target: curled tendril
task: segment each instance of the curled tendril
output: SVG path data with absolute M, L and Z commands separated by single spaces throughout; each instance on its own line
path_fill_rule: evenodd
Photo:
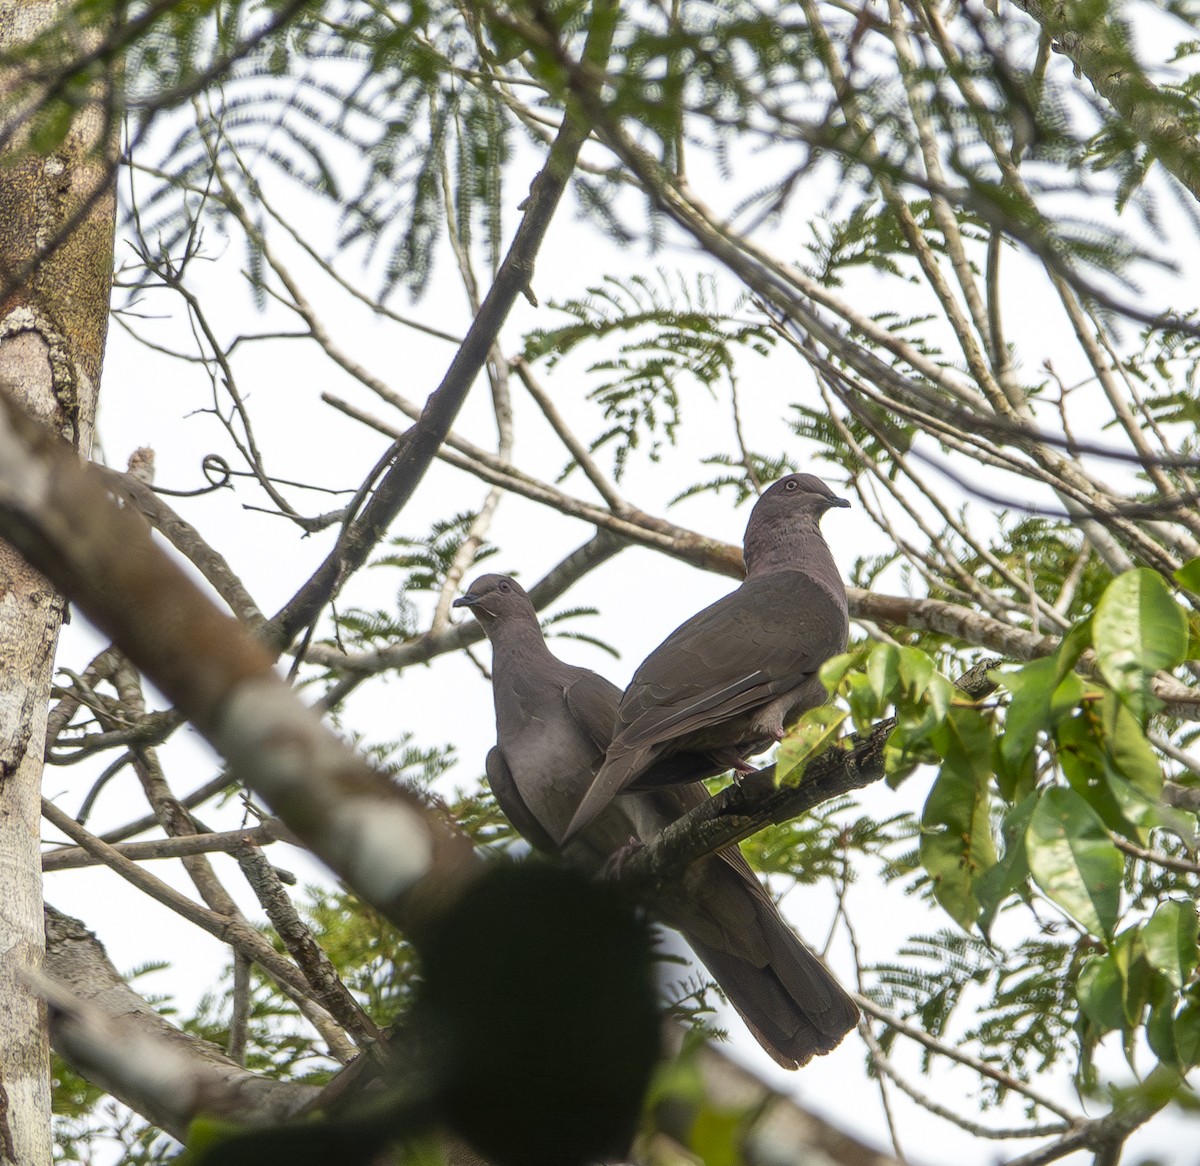
M 211 453 L 204 455 L 201 465 L 203 474 L 209 485 L 191 490 L 175 490 L 157 486 L 153 487 L 155 493 L 177 497 L 194 497 L 201 496 L 231 485 L 234 474 L 228 463 L 219 455 Z

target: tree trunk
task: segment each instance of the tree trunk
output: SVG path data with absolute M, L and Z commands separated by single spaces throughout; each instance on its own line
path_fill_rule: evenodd
M 0 82 L 0 388 L 86 451 L 90 443 L 107 323 L 113 259 L 115 125 L 106 81 L 90 90 L 91 101 L 77 111 L 64 138 L 50 152 L 38 155 L 29 149 L 28 125 L 20 124 L 34 97 L 10 67 Z M 0 1161 L 39 1166 L 51 1161 L 48 1049 L 44 1009 L 19 978 L 21 968 L 41 966 L 44 943 L 39 849 L 40 795 L 46 716 L 56 643 L 65 603 L 7 544 L 0 543 L 0 1001 Z M 51 0 L 0 0 L 0 55 L 51 28 L 65 6 Z

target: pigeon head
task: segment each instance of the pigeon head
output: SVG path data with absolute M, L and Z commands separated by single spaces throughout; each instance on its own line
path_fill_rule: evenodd
M 506 618 L 536 619 L 536 614 L 531 601 L 523 588 L 510 576 L 498 574 L 487 574 L 476 579 L 464 594 L 455 600 L 451 606 L 469 608 L 486 630 L 494 621 Z
M 819 520 L 828 509 L 850 507 L 850 502 L 834 493 L 823 481 L 811 474 L 796 473 L 777 480 L 760 496 L 753 509 L 745 533 L 744 548 L 748 573 L 764 569 L 772 569 L 799 551 L 796 541 L 807 536 L 819 538 Z

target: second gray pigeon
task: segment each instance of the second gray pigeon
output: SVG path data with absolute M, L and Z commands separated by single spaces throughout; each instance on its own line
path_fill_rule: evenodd
M 666 638 L 639 666 L 622 698 L 606 759 L 568 827 L 566 839 L 583 829 L 616 795 L 627 789 L 651 788 L 711 776 L 733 768 L 747 773 L 746 759 L 780 739 L 787 724 L 829 699 L 817 672 L 823 662 L 847 647 L 848 617 L 845 586 L 818 525 L 829 508 L 849 506 L 813 474 L 792 474 L 773 483 L 755 503 L 744 535 L 745 580 L 738 589 L 690 618 Z
M 537 849 L 551 854 L 563 849 L 567 859 L 596 871 L 632 841 L 649 841 L 672 821 L 709 796 L 699 784 L 627 795 L 606 805 L 565 848 L 560 840 L 603 760 L 621 696 L 620 690 L 596 673 L 561 661 L 546 647 L 534 607 L 520 585 L 507 576 L 491 574 L 477 579 L 454 606 L 470 608 L 487 633 L 493 647 L 493 686 L 498 740 L 485 761 L 488 780 L 501 809 L 520 833 Z M 817 958 L 796 937 L 735 846 L 693 863 L 675 887 L 665 889 L 657 904 L 659 917 L 682 933 L 764 1049 L 782 1067 L 793 1069 L 836 1047 L 858 1020 L 858 1008 Z

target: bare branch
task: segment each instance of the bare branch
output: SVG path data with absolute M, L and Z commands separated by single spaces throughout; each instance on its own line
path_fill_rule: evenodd
M 193 834 L 114 846 L 116 852 L 130 861 L 138 862 L 217 852 L 230 853 L 248 841 L 261 846 L 279 840 L 277 833 L 269 824 L 244 830 Z M 73 846 L 43 852 L 41 861 L 42 869 L 45 873 L 88 867 L 103 864 L 103 859 L 81 847 Z
M 394 448 L 391 463 L 360 516 L 344 530 L 334 550 L 310 580 L 274 618 L 271 625 L 279 642 L 289 643 L 299 629 L 309 624 L 349 574 L 359 567 L 410 497 L 443 443 L 516 298 L 530 287 L 534 260 L 572 172 L 578 153 L 590 130 L 578 115 L 566 117 L 544 166 L 532 185 L 522 221 L 507 255 L 442 382 L 428 399 L 417 423 Z M 608 0 L 596 4 L 582 58 L 593 67 L 607 59 L 613 26 L 608 14 Z

